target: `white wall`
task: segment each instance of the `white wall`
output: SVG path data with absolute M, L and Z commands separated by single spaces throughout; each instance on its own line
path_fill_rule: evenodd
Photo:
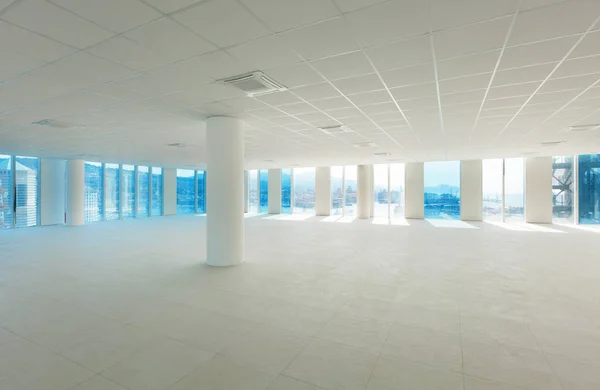
M 405 166 L 405 217 L 411 219 L 424 219 L 424 163 L 419 162 L 417 163 L 406 163 Z
M 525 176 L 525 218 L 527 223 L 552 223 L 552 157 L 537 157 L 526 159 Z
M 281 194 L 282 190 L 281 185 L 281 169 L 268 169 L 268 214 L 281 214 Z
M 371 214 L 371 204 L 373 203 L 371 195 L 371 188 L 373 187 L 370 174 L 372 170 L 372 165 L 358 165 L 357 170 L 357 177 L 358 181 L 357 186 L 358 193 L 357 206 L 357 217 L 360 219 L 366 219 L 370 218 Z
M 66 160 L 56 159 L 47 159 L 43 158 L 40 162 L 40 221 L 41 225 L 48 225 L 63 224 L 65 220 L 65 201 L 66 179 Z
M 460 167 L 461 172 L 460 181 L 460 208 L 461 220 L 472 221 L 482 221 L 483 217 L 483 213 L 482 209 L 483 205 L 482 196 L 483 198 L 482 189 L 483 182 L 482 173 L 482 160 L 462 160 Z
M 177 211 L 177 200 L 176 196 L 177 190 L 177 180 L 176 169 L 172 168 L 165 168 L 163 171 L 163 215 L 175 215 Z
M 315 212 L 317 216 L 329 216 L 331 208 L 331 172 L 330 167 L 317 167 L 315 173 L 315 194 L 316 198 L 315 203 Z

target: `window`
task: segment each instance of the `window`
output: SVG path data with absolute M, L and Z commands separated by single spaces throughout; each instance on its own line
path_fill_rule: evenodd
M 281 194 L 281 214 L 291 214 L 292 212 L 291 202 L 292 182 L 292 169 L 281 169 L 281 181 L 282 185 Z
M 268 170 L 259 170 L 259 186 L 260 196 L 259 209 L 259 213 L 268 213 Z
M 7 229 L 12 227 L 12 222 L 13 215 L 12 211 L 14 206 L 13 203 L 13 194 L 12 171 L 12 158 L 8 155 L 0 155 L 0 229 Z
M 504 161 L 505 166 L 504 185 L 505 190 L 504 203 L 505 207 L 504 214 L 505 221 L 524 221 L 524 160 L 521 158 L 511 158 Z
M 105 211 L 105 220 L 112 220 L 119 219 L 120 188 L 119 165 L 117 164 L 105 164 L 105 202 L 106 206 Z
M 483 197 L 482 201 L 483 209 L 483 219 L 491 221 L 502 221 L 502 203 L 503 193 L 504 159 L 487 159 L 482 161 L 482 175 Z
M 149 215 L 149 168 L 146 166 L 138 166 L 138 210 L 137 217 L 148 217 Z
M 94 222 L 103 220 L 104 216 L 104 171 L 102 163 L 94 162 L 85 162 L 84 167 L 84 218 L 85 222 Z
M 258 170 L 249 170 L 248 175 L 249 207 L 249 213 L 258 213 L 259 207 L 259 195 L 258 174 Z
M 151 216 L 161 216 L 163 212 L 163 177 L 162 168 L 158 167 L 151 167 Z
M 344 197 L 343 184 L 344 168 L 340 166 L 331 167 L 331 215 L 343 215 L 343 201 Z
M 390 178 L 390 208 L 391 218 L 404 218 L 405 214 L 405 193 L 404 189 L 405 183 L 405 164 L 392 164 L 389 166 Z
M 177 190 L 176 198 L 177 204 L 177 214 L 190 214 L 195 212 L 196 191 L 195 176 L 195 171 L 193 170 L 177 169 L 177 182 L 176 180 Z
M 132 165 L 122 165 L 122 181 L 121 185 L 122 206 L 122 218 L 131 218 L 135 217 L 135 199 L 136 195 L 135 186 L 135 167 Z
M 578 158 L 578 174 L 579 208 L 579 223 L 584 224 L 600 224 L 600 154 L 592 155 L 580 155 Z
M 314 214 L 315 212 L 315 168 L 294 168 L 293 171 L 294 213 L 305 213 Z
M 552 178 L 553 208 L 553 222 L 573 223 L 573 211 L 574 189 L 574 160 L 573 156 L 561 156 L 559 157 L 553 157 Z
M 356 216 L 357 194 L 357 166 L 353 166 L 348 166 L 344 167 L 344 185 L 345 189 L 344 198 L 344 216 Z
M 204 214 L 206 213 L 206 171 L 197 171 L 197 213 Z
M 39 158 L 23 157 L 17 156 L 15 164 L 15 175 L 16 193 L 15 226 L 16 228 L 37 226 L 38 222 L 38 204 L 39 162 Z
M 451 161 L 449 162 L 433 162 L 425 163 L 424 170 L 424 204 L 425 208 L 424 213 L 425 218 L 436 219 L 460 219 L 460 161 Z
M 386 164 L 377 164 L 373 166 L 374 198 L 374 218 L 389 218 L 390 212 L 389 172 L 389 166 Z

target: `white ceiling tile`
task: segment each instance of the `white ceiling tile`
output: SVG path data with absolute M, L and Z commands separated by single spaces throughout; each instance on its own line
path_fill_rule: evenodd
M 403 111 L 410 110 L 432 107 L 438 107 L 438 103 L 437 96 L 428 96 L 422 98 L 406 100 L 402 100 L 397 102 L 400 107 Z
M 522 83 L 524 82 L 543 81 L 554 68 L 557 63 L 547 63 L 549 64 L 536 65 L 524 67 L 505 70 L 501 70 L 496 72 L 493 85 L 497 86 Z
M 91 87 L 86 90 L 100 95 L 118 99 L 122 101 L 127 101 L 138 100 L 144 97 L 141 93 L 129 87 L 128 83 L 123 83 L 122 80 L 115 82 L 110 82 L 101 84 Z M 138 75 L 133 77 L 139 77 Z
M 302 101 L 294 94 L 288 91 L 284 91 L 282 92 L 275 92 L 257 96 L 257 99 L 265 103 L 273 106 L 277 106 L 287 104 L 298 103 Z
M 584 38 L 572 52 L 570 58 L 585 57 L 585 56 L 600 55 L 600 45 L 597 43 L 600 42 L 600 31 L 594 31 L 587 34 Z
M 381 72 L 381 75 L 388 88 L 431 82 L 435 82 L 435 77 L 434 68 L 432 63 L 428 63 L 424 64 Z
M 493 86 L 490 90 L 487 99 L 495 99 L 512 97 L 519 96 L 529 96 L 537 89 L 541 82 L 530 82 L 528 83 L 524 83 L 512 85 L 502 86 Z
M 426 83 L 396 88 L 389 89 L 395 100 L 405 100 L 423 97 L 429 96 L 433 96 L 437 94 L 436 83 Z
M 0 11 L 4 9 L 14 2 L 16 0 L 0 0 Z
M 336 55 L 353 51 L 360 48 L 344 18 L 339 17 L 325 21 L 289 31 L 280 35 L 283 40 L 294 50 L 298 52 L 305 60 L 311 60 Z
M 334 1 L 344 13 L 352 11 L 379 3 L 383 2 L 388 0 L 334 0 Z
M 268 108 L 265 104 L 260 101 L 250 97 L 242 97 L 238 98 L 230 99 L 222 101 L 222 103 L 233 108 L 241 110 L 251 110 L 263 108 Z
M 557 70 L 552 76 L 552 78 L 557 78 L 596 73 L 600 73 L 600 55 L 593 56 L 573 59 L 565 61 L 561 65 Z
M 15 4 L 7 10 L 2 16 L 3 19 L 12 23 L 69 45 L 82 49 L 108 38 L 114 34 L 85 20 L 71 13 L 43 0 L 24 0 Z
M 598 74 L 587 74 L 589 75 L 574 76 L 570 77 L 558 78 L 554 78 L 546 81 L 538 93 L 552 92 L 557 91 L 563 91 L 573 89 L 577 89 L 582 90 L 588 87 L 597 82 L 600 77 Z
M 360 110 L 354 107 L 348 107 L 344 108 L 340 108 L 332 110 L 327 110 L 326 113 L 336 119 L 342 119 L 356 117 L 360 117 L 363 115 Z
M 143 0 L 148 4 L 152 5 L 164 13 L 168 14 L 189 6 L 196 3 L 200 2 L 202 0 Z
M 484 105 L 484 109 L 493 109 L 511 107 L 519 108 L 525 103 L 529 96 L 521 96 L 517 97 L 513 97 L 497 99 L 491 100 L 487 99 Z
M 346 17 L 356 34 L 361 43 L 365 46 L 371 46 L 389 43 L 409 37 L 427 33 L 430 29 L 429 20 L 429 3 L 424 1 L 400 0 L 381 3 L 373 6 L 348 13 Z
M 86 50 L 92 54 L 135 70 L 142 71 L 158 67 L 167 64 L 168 60 L 157 52 L 149 49 L 123 36 L 117 36 L 98 44 Z
M 396 68 L 426 63 L 434 61 L 433 60 L 429 36 L 419 36 L 394 43 L 368 48 L 366 51 L 369 57 L 373 62 L 376 68 L 380 71 Z
M 475 90 L 460 92 L 445 94 L 440 97 L 443 106 L 458 104 L 462 104 L 470 102 L 481 102 L 485 94 L 486 89 L 482 89 L 478 90 Z
M 318 109 L 326 111 L 344 108 L 353 107 L 351 102 L 347 99 L 343 97 L 335 97 L 331 98 L 324 99 L 311 101 L 311 104 L 318 108 Z
M 295 64 L 301 60 L 295 53 L 286 47 L 278 37 L 273 35 L 247 42 L 226 50 L 235 57 L 259 70 L 265 70 L 273 68 Z
M 528 105 L 534 105 L 559 102 L 563 104 L 569 101 L 577 96 L 580 92 L 580 90 L 560 90 L 560 91 L 541 93 L 536 93 L 528 103 Z
M 291 91 L 293 92 L 302 98 L 306 100 L 316 100 L 340 96 L 336 89 L 332 87 L 329 83 L 324 82 L 317 84 L 295 88 Z
M 279 110 L 274 108 L 269 107 L 265 108 L 248 111 L 249 114 L 255 116 L 259 118 L 268 120 L 272 118 L 279 117 L 283 116 L 284 114 Z
M 300 1 L 294 0 L 241 0 L 251 11 L 274 31 L 279 32 L 308 24 L 313 23 L 339 15 L 339 13 L 331 0 L 304 0 Z
M 368 74 L 359 76 L 336 80 L 332 83 L 344 94 L 354 94 L 377 90 L 382 90 L 386 88 L 376 74 Z
M 314 107 L 307 103 L 303 102 L 294 103 L 282 105 L 278 105 L 278 108 L 283 111 L 290 115 L 295 115 L 314 112 L 318 111 Z
M 312 61 L 311 64 L 324 76 L 330 80 L 334 80 L 372 73 L 374 70 L 362 51 L 345 54 L 320 60 Z
M 221 47 L 227 47 L 242 43 L 247 41 L 269 35 L 270 31 L 265 27 L 248 11 L 242 6 L 234 0 L 220 0 L 216 1 L 203 2 L 192 7 L 183 10 L 172 15 L 174 19 L 181 23 L 211 42 Z
M 450 93 L 463 92 L 473 90 L 486 89 L 490 83 L 491 74 L 479 74 L 477 75 L 467 76 L 458 78 L 442 80 L 439 83 L 440 94 L 446 94 Z
M 499 57 L 500 51 L 496 50 L 449 59 L 438 62 L 438 75 L 439 79 L 445 79 L 477 74 L 489 73 L 493 72 Z
M 324 81 L 322 77 L 313 69 L 307 64 L 301 63 L 290 66 L 280 67 L 268 70 L 267 74 L 272 78 L 290 88 L 319 83 Z
M 322 112 L 311 112 L 313 113 L 308 113 L 296 115 L 295 117 L 305 122 L 312 123 L 316 123 L 318 127 L 319 126 L 325 126 L 324 124 L 322 125 L 319 123 L 326 123 L 332 120 L 331 117 L 326 114 Z
M 348 97 L 355 105 L 360 106 L 369 105 L 379 103 L 390 102 L 392 99 L 389 93 L 385 90 L 378 91 L 374 91 L 349 95 Z
M 5 56 L 0 63 L 0 83 L 16 77 L 40 66 L 44 64 L 36 60 L 20 54 L 3 51 Z
M 104 0 L 100 2 L 95 0 L 48 0 L 78 15 L 107 29 L 117 33 L 121 33 L 139 26 L 157 18 L 161 17 L 162 14 L 138 0 Z
M 518 17 L 509 41 L 509 45 L 533 42 L 558 37 L 585 32 L 600 15 L 600 3 L 596 0 L 577 0 L 565 2 L 520 13 Z
M 398 113 L 398 108 L 394 102 L 387 102 L 385 103 L 381 103 L 369 105 L 361 106 L 360 109 L 366 114 L 370 116 L 374 114 L 387 113 L 391 112 Z
M 567 1 L 571 1 L 569 0 L 522 0 L 522 1 L 520 9 L 523 10 L 530 10 L 530 9 L 542 7 Z
M 452 29 L 444 30 L 434 34 L 434 40 L 436 56 L 438 60 L 491 50 L 502 48 L 507 33 L 512 20 L 511 16 Z
M 217 49 L 216 47 L 177 23 L 168 18 L 163 18 L 126 33 L 126 37 L 149 49 L 154 51 L 163 57 L 169 62 L 174 62 L 206 53 Z
M 570 49 L 577 41 L 578 37 L 567 37 L 558 39 L 523 45 L 506 48 L 498 69 L 505 69 L 560 61 L 567 54 Z
M 242 63 L 224 50 L 220 50 L 186 60 L 175 64 L 184 67 L 191 72 L 196 72 L 198 76 L 205 77 L 209 77 L 213 79 L 219 79 L 236 76 L 248 72 L 255 70 L 249 65 Z
M 490 19 L 512 14 L 516 12 L 519 0 L 459 0 L 455 1 L 439 0 L 432 0 L 431 8 L 433 29 L 435 31 Z

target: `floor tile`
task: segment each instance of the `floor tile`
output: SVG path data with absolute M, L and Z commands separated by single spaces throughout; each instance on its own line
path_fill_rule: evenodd
M 73 388 L 68 390 L 127 390 L 126 388 L 119 385 L 99 375 L 97 375 L 81 383 Z
M 264 323 L 271 326 L 312 336 L 318 333 L 333 317 L 335 313 L 331 311 L 292 303 L 283 302 L 273 306 L 266 315 Z
M 575 390 L 595 390 L 600 389 L 600 356 L 597 362 L 581 361 L 576 361 L 560 356 L 548 355 L 548 359 L 558 378 L 564 389 Z
M 392 324 L 388 322 L 378 321 L 373 319 L 350 316 L 345 314 L 337 314 L 317 336 L 319 338 L 340 343 L 378 353 L 382 349 Z
M 498 343 L 540 351 L 540 347 L 528 324 L 529 323 L 498 318 L 467 315 L 461 315 L 461 331 L 462 337 L 486 343 Z
M 283 375 L 279 375 L 275 380 L 268 388 L 268 390 L 321 390 L 322 388 L 312 385 Z
M 458 310 L 449 310 L 443 309 L 437 310 L 433 310 L 405 304 L 395 303 L 391 309 L 391 314 L 393 321 L 403 325 L 432 330 L 442 332 L 460 334 L 460 324 Z
M 480 378 L 468 376 L 465 375 L 464 378 L 465 386 L 465 390 L 536 390 L 534 389 L 530 389 L 514 385 L 498 382 Z

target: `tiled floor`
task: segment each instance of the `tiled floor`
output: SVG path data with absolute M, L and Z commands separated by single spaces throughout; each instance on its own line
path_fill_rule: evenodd
M 306 220 L 247 219 L 247 263 L 223 270 L 204 266 L 204 218 L 191 216 L 108 222 L 77 228 L 55 227 L 0 232 L 0 389 L 5 390 L 213 390 L 276 390 L 355 389 L 384 390 L 600 390 L 600 231 L 554 226 L 501 226 L 484 223 L 431 224 L 423 220 L 389 226 L 360 220 L 349 223 L 323 222 L 314 217 Z

